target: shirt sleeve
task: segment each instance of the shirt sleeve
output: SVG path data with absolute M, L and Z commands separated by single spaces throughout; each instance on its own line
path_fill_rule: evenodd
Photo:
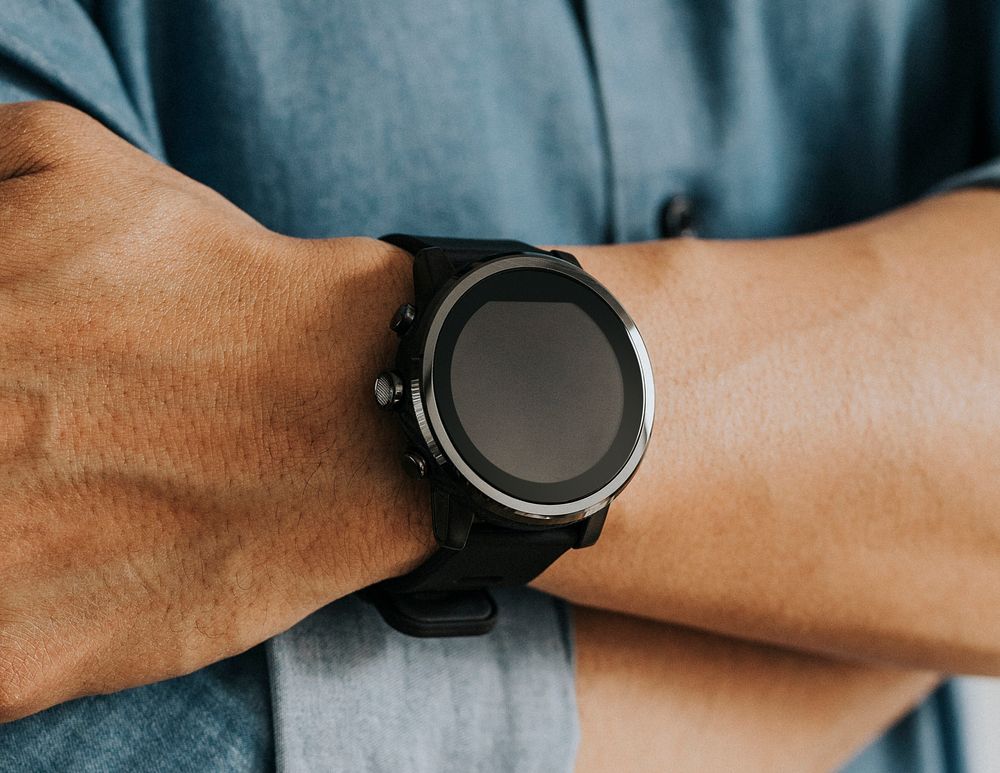
M 966 188 L 1000 188 L 1000 158 L 994 158 L 989 162 L 979 165 L 948 178 L 930 190 L 930 194 L 935 195 Z
M 973 127 L 981 136 L 982 160 L 968 169 L 947 178 L 931 189 L 930 194 L 939 194 L 965 188 L 978 187 L 1000 188 L 1000 5 L 994 0 L 982 0 L 978 3 L 980 16 L 978 28 L 983 38 L 979 41 L 970 41 L 971 46 L 975 44 L 983 59 L 982 71 L 985 75 L 981 90 L 979 120 Z
M 127 43 L 139 30 L 123 30 L 121 35 L 116 34 L 116 50 L 109 45 L 90 9 L 72 0 L 9 0 L 0 14 L 0 103 L 45 99 L 63 102 L 86 112 L 135 145 L 159 158 L 163 157 L 162 146 L 155 128 L 155 116 L 147 82 L 122 74 L 137 72 L 135 67 L 121 67 L 122 62 L 132 64 Z

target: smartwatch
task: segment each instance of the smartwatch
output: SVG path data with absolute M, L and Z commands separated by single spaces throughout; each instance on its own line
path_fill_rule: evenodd
M 390 626 L 406 634 L 425 637 L 478 635 L 490 632 L 499 614 L 490 587 L 527 584 L 568 550 L 590 546 L 598 539 L 611 503 L 633 476 L 647 447 L 653 423 L 654 391 L 650 359 L 635 324 L 617 301 L 566 252 L 542 250 L 517 241 L 453 239 L 392 234 L 380 238 L 413 254 L 414 300 L 397 309 L 389 326 L 400 338 L 395 365 L 377 376 L 373 393 L 378 406 L 397 415 L 407 442 L 402 458 L 408 473 L 431 484 L 431 524 L 438 548 L 427 561 L 406 575 L 383 581 L 361 592 Z

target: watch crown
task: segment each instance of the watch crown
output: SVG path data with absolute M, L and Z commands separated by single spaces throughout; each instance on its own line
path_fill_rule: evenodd
M 403 379 L 395 371 L 383 371 L 376 379 L 374 385 L 374 394 L 377 405 L 384 410 L 394 409 L 402 400 L 404 389 Z
M 411 303 L 405 303 L 398 308 L 394 314 L 389 324 L 389 328 L 401 336 L 405 334 L 411 327 L 416 317 L 416 309 Z

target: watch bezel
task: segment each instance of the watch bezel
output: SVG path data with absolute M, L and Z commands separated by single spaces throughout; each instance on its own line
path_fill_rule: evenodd
M 435 308 L 422 344 L 420 376 L 411 382 L 410 394 L 420 431 L 436 463 L 450 463 L 483 501 L 484 509 L 493 515 L 535 526 L 564 524 L 578 521 L 607 506 L 629 481 L 639 466 L 651 436 L 655 401 L 652 368 L 647 349 L 633 320 L 608 290 L 583 270 L 566 261 L 541 255 L 517 254 L 492 259 L 470 270 L 447 288 Z M 586 286 L 604 301 L 622 323 L 639 365 L 643 401 L 640 427 L 629 457 L 614 477 L 598 490 L 582 498 L 560 503 L 540 503 L 518 498 L 501 490 L 479 475 L 463 458 L 447 432 L 435 398 L 434 369 L 435 351 L 444 321 L 456 303 L 477 284 L 496 273 L 525 268 L 538 269 L 565 275 Z

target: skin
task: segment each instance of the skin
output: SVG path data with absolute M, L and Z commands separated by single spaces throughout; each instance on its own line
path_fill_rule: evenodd
M 576 686 L 581 725 L 581 743 L 576 766 L 577 773 L 665 770 L 676 772 L 736 771 L 769 773 L 837 770 L 923 697 L 938 682 L 935 674 L 833 661 L 828 658 L 726 638 L 605 611 L 577 607 L 575 614 L 577 669 Z
M 398 443 L 397 431 L 371 413 L 370 375 L 393 352 L 383 303 L 408 294 L 406 272 L 388 270 L 393 251 L 374 249 L 372 240 L 339 240 L 321 245 L 273 235 L 216 194 L 148 157 L 86 117 L 64 106 L 37 103 L 0 108 L 0 424 L 0 717 L 11 720 L 80 695 L 107 692 L 183 674 L 245 649 L 284 629 L 331 600 L 415 565 L 431 548 L 423 518 L 428 494 L 400 473 L 396 457 L 379 452 Z
M 594 548 L 564 556 L 536 584 L 577 603 L 806 650 L 949 672 L 1000 673 L 1000 395 L 1000 247 L 996 239 L 1000 193 L 983 189 L 933 198 L 857 226 L 802 237 L 752 242 L 688 241 L 577 249 L 581 262 L 618 297 L 633 316 L 650 350 L 657 383 L 657 427 L 639 473 L 615 504 L 601 539 Z
M 166 679 L 247 649 L 336 598 L 413 567 L 430 553 L 428 492 L 404 477 L 397 466 L 398 429 L 371 405 L 370 379 L 393 355 L 386 315 L 411 294 L 409 256 L 373 239 L 299 240 L 272 234 L 214 193 L 146 156 L 69 107 L 36 103 L 0 108 L 0 411 L 0 719 L 13 720 L 70 698 Z M 658 427 L 647 461 L 617 504 L 600 545 L 561 560 L 538 584 L 578 603 L 816 650 L 940 667 L 996 668 L 997 624 L 984 613 L 997 602 L 996 405 L 965 397 L 996 394 L 996 272 L 985 229 L 1000 207 L 994 194 L 959 194 L 857 229 L 797 241 L 715 244 L 691 241 L 579 249 L 580 261 L 621 298 L 645 334 L 658 376 Z M 678 674 L 724 674 L 715 697 L 747 683 L 719 664 L 746 661 L 749 674 L 780 676 L 803 696 L 849 680 L 821 679 L 805 663 L 841 665 L 805 658 L 743 645 L 685 665 Z M 662 671 L 676 627 L 633 621 L 621 633 L 654 683 L 669 684 Z M 929 687 L 933 677 L 899 672 L 895 696 L 862 731 L 834 730 L 837 739 L 873 735 Z M 586 722 L 595 654 L 611 648 L 581 616 L 581 701 Z M 854 711 L 866 693 L 862 688 L 815 702 Z M 872 693 L 887 689 L 886 669 L 872 668 Z M 941 223 L 960 215 L 964 233 Z M 819 720 L 801 726 L 806 735 L 818 733 Z M 727 731 L 708 722 L 704 737 Z M 649 708 L 639 692 L 635 714 Z

